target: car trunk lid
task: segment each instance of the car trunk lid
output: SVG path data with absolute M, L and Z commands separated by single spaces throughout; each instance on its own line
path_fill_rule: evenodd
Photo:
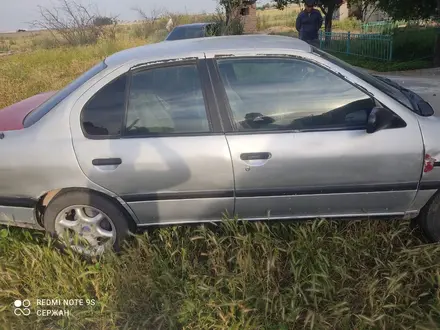
M 3 131 L 19 130 L 24 128 L 23 123 L 24 118 L 33 110 L 43 103 L 56 93 L 56 91 L 51 91 L 49 92 L 41 93 L 28 98 L 7 107 L 0 110 L 0 132 Z

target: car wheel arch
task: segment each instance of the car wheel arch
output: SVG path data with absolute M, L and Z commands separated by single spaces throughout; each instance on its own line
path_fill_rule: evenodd
M 38 199 L 35 208 L 35 214 L 36 220 L 39 225 L 44 228 L 44 212 L 47 207 L 54 198 L 63 194 L 67 194 L 71 192 L 82 192 L 86 194 L 90 194 L 90 193 L 99 195 L 107 199 L 119 207 L 123 212 L 128 220 L 129 224 L 129 228 L 132 232 L 136 231 L 137 227 L 137 218 L 128 206 L 123 205 L 116 197 L 97 190 L 88 188 L 80 187 L 67 187 L 65 188 L 60 188 L 51 190 L 41 195 Z

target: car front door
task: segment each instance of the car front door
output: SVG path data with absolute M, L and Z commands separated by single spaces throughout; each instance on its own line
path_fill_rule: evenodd
M 416 193 L 423 162 L 423 145 L 416 118 L 409 115 L 404 120 L 393 112 L 394 120 L 392 126 L 369 135 L 366 131 L 367 117 L 378 102 L 365 90 L 323 67 L 305 59 L 289 57 L 243 57 L 227 58 L 223 57 L 210 63 L 212 75 L 218 78 L 218 98 L 225 100 L 225 122 L 230 121 L 230 128 L 226 135 L 231 152 L 235 176 L 236 206 L 235 210 L 239 217 L 252 219 L 283 218 L 297 218 L 402 214 L 407 210 Z
M 213 103 L 208 101 L 213 93 L 204 62 L 190 60 L 158 65 L 147 65 L 124 72 L 117 70 L 98 82 L 78 99 L 71 114 L 71 122 L 74 147 L 80 167 L 90 180 L 122 198 L 133 210 L 142 224 L 155 224 L 219 220 L 224 212 L 232 213 L 234 207 L 232 166 L 228 146 L 219 121 L 213 114 Z

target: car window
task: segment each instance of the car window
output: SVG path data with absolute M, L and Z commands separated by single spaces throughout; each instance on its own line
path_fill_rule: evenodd
M 183 39 L 200 38 L 205 36 L 204 26 L 200 25 L 201 26 L 190 26 L 178 27 L 174 28 L 167 38 L 167 40 L 178 40 Z
M 208 24 L 205 29 L 206 31 L 206 36 L 220 36 L 221 34 L 221 28 L 219 24 L 217 23 L 211 23 L 213 24 Z
M 125 74 L 112 81 L 98 91 L 87 103 L 84 107 L 81 114 L 82 127 L 85 133 L 90 136 L 99 136 L 103 137 L 120 136 L 125 110 L 125 92 L 127 77 L 128 76 Z
M 344 69 L 359 78 L 365 81 L 394 99 L 403 105 L 410 109 L 413 109 L 411 103 L 405 95 L 397 89 L 389 85 L 378 79 L 364 70 L 360 68 L 356 68 L 348 63 L 343 61 L 332 55 L 317 48 L 313 47 L 313 51 L 320 56 L 332 63 Z
M 224 59 L 218 60 L 218 65 L 222 81 L 223 81 L 237 130 L 297 130 L 347 128 L 365 128 L 369 114 L 375 105 L 374 100 L 364 93 L 349 83 L 325 69 L 312 63 L 297 59 L 277 58 L 248 58 L 244 59 Z
M 185 65 L 183 66 L 173 66 L 146 70 L 133 73 L 130 87 L 126 122 L 125 135 L 132 136 L 145 136 L 157 134 L 196 133 L 209 132 L 210 128 L 199 76 L 196 65 Z
M 49 112 L 57 105 L 86 82 L 103 70 L 108 66 L 103 61 L 94 66 L 61 90 L 55 94 L 45 102 L 28 114 L 24 120 L 23 124 L 25 128 L 29 127 L 38 121 Z

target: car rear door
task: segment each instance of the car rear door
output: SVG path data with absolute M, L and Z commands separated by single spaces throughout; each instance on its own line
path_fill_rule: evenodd
M 213 78 L 217 77 L 216 89 L 219 99 L 224 101 L 224 121 L 228 131 L 226 135 L 231 152 L 235 176 L 236 206 L 235 210 L 239 217 L 252 219 L 283 218 L 298 218 L 396 214 L 404 214 L 415 197 L 423 161 L 423 145 L 416 119 L 408 115 L 404 120 L 395 114 L 395 126 L 370 134 L 366 132 L 367 117 L 377 102 L 366 91 L 327 69 L 304 59 L 290 57 L 223 57 L 209 63 Z
M 82 95 L 77 101 L 71 114 L 71 122 L 74 147 L 80 167 L 90 180 L 116 194 L 126 202 L 136 214 L 142 224 L 171 223 L 220 220 L 223 212 L 232 213 L 234 207 L 232 166 L 228 145 L 222 130 L 213 100 L 213 93 L 204 60 L 182 60 L 169 63 L 139 66 L 127 72 L 127 68 L 115 70 Z

